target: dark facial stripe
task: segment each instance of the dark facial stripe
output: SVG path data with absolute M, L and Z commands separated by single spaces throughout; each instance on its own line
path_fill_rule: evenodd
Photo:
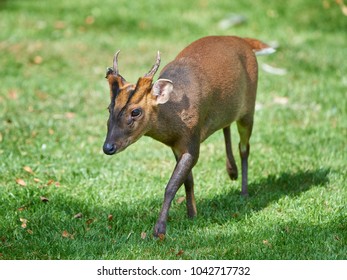
M 112 92 L 111 103 L 114 107 L 116 97 L 118 96 L 120 90 L 119 89 L 118 83 L 116 82 L 115 81 L 112 85 Z
M 121 117 L 124 113 L 124 112 L 128 106 L 130 102 L 131 98 L 132 98 L 136 91 L 136 88 L 135 90 L 131 90 L 128 97 L 126 104 L 124 105 L 120 111 L 117 116 L 117 119 L 121 118 Z
M 146 92 L 145 90 L 141 91 L 141 88 L 150 88 L 151 86 L 152 79 L 146 78 L 139 78 L 138 82 L 137 82 L 135 87 L 133 90 L 133 86 L 129 86 L 121 89 L 117 88 L 117 92 L 114 92 L 112 100 L 113 102 L 112 106 L 115 107 L 117 103 L 118 104 L 117 108 L 121 107 L 117 115 L 117 119 L 121 118 L 124 113 L 124 112 L 131 102 L 134 96 L 136 96 L 137 92 L 140 92 L 137 94 L 141 94 L 141 97 Z M 118 101 L 116 100 L 117 96 L 120 100 Z M 113 87 L 112 85 L 112 91 L 114 91 Z M 122 104 L 124 104 L 123 107 L 122 106 L 121 108 Z M 119 103 L 121 100 L 120 104 Z
M 131 100 L 137 91 L 140 86 L 138 81 L 138 83 L 136 85 L 134 90 L 130 90 L 128 97 L 128 98 L 125 104 L 120 111 L 117 116 L 117 119 L 121 117 L 128 106 L 129 105 Z
M 126 82 L 124 78 L 120 75 L 119 74 L 116 76 L 112 75 L 111 77 L 107 76 L 107 80 L 108 79 L 110 84 L 112 84 L 111 87 L 112 97 L 111 97 L 113 100 L 114 101 L 119 94 L 120 90 L 121 92 L 120 88 L 123 87 Z

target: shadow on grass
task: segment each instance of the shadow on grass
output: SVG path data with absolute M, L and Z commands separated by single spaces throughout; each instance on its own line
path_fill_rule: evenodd
M 262 225 L 249 225 L 245 227 L 241 225 L 238 229 L 231 232 L 215 233 L 203 237 L 204 242 L 200 242 L 198 247 L 199 257 L 211 254 L 210 259 L 239 259 L 248 260 L 250 259 L 259 260 L 333 260 L 346 259 L 347 253 L 346 232 L 347 228 L 345 215 L 341 212 L 336 214 L 328 220 L 322 223 L 314 223 L 307 221 L 286 220 L 279 223 L 278 220 L 268 220 Z M 203 238 L 200 230 L 198 235 L 194 233 L 190 236 L 193 241 Z M 218 239 L 218 246 L 224 248 L 216 253 L 211 244 L 214 244 Z M 192 252 L 196 251 L 196 248 L 189 248 Z
M 49 203 L 45 204 L 37 200 L 24 211 L 19 213 L 20 217 L 25 217 L 29 222 L 27 228 L 23 229 L 19 223 L 12 224 L 2 233 L 0 242 L 3 246 L 1 259 L 83 259 L 114 258 L 145 258 L 143 251 L 138 255 L 134 255 L 127 248 L 147 248 L 146 257 L 153 258 L 153 250 L 157 250 L 158 258 L 164 258 L 159 253 L 162 249 L 158 247 L 157 240 L 150 238 L 154 224 L 158 215 L 161 202 L 161 195 L 152 201 L 139 200 L 132 205 L 121 203 L 105 206 L 97 203 L 90 205 L 87 201 L 82 201 L 60 192 L 54 195 Z M 320 169 L 312 171 L 301 171 L 293 174 L 283 173 L 278 176 L 270 176 L 249 185 L 250 197 L 245 199 L 235 190 L 210 198 L 199 200 L 197 205 L 199 216 L 195 222 L 189 221 L 183 213 L 184 206 L 177 207 L 173 206 L 172 217 L 169 222 L 169 239 L 161 245 L 174 246 L 177 238 L 182 241 L 196 231 L 201 233 L 201 229 L 217 224 L 227 223 L 234 218 L 232 213 L 238 213 L 238 220 L 243 220 L 244 216 L 265 208 L 268 204 L 285 196 L 297 196 L 313 187 L 318 186 L 324 187 L 328 182 L 329 169 Z M 35 197 L 39 195 L 39 189 L 33 189 L 31 196 Z M 227 251 L 227 255 L 218 257 L 225 258 L 232 258 L 234 254 Z M 79 212 L 83 212 L 83 216 L 80 220 L 73 217 Z M 148 236 L 146 240 L 142 240 L 141 233 L 145 231 Z M 228 236 L 224 245 L 230 241 Z M 214 242 L 205 245 L 210 247 Z M 245 253 L 244 259 L 250 255 Z M 235 258 L 242 257 L 239 253 Z M 235 237 L 242 233 L 236 233 Z M 112 213 L 113 217 L 108 216 Z M 214 238 L 211 234 L 210 238 Z
M 299 171 L 295 173 L 287 173 L 285 172 L 278 175 L 272 175 L 253 183 L 249 184 L 249 192 L 250 196 L 246 198 L 241 197 L 239 191 L 233 190 L 227 193 L 216 196 L 211 199 L 204 199 L 197 204 L 199 214 L 207 218 L 218 219 L 218 214 L 229 213 L 235 213 L 235 215 L 244 215 L 256 211 L 260 211 L 272 202 L 278 200 L 282 197 L 288 196 L 293 197 L 307 191 L 313 187 L 318 186 L 323 187 L 327 185 L 329 181 L 328 176 L 330 172 L 330 169 L 316 169 L 318 170 Z
M 241 223 L 237 230 L 231 232 L 217 231 L 209 236 L 204 236 L 204 244 L 199 246 L 199 250 L 202 255 L 210 253 L 212 259 L 251 259 L 278 259 L 345 259 L 347 250 L 345 234 L 346 230 L 346 215 L 341 211 L 336 211 L 332 218 L 327 221 L 316 224 L 309 221 L 286 219 L 279 223 L 278 220 L 269 218 L 263 226 L 256 224 L 253 228 Z M 231 221 L 235 223 L 244 222 L 246 218 L 264 209 L 270 204 L 279 200 L 284 197 L 295 198 L 315 187 L 326 187 L 329 182 L 330 169 L 316 169 L 318 170 L 301 171 L 294 173 L 283 173 L 276 176 L 271 175 L 249 185 L 250 197 L 246 198 L 241 197 L 239 191 L 233 190 L 209 199 L 204 199 L 198 203 L 199 222 L 192 225 L 189 229 L 193 227 L 191 239 L 196 240 L 201 239 L 201 232 L 208 232 L 203 229 L 212 228 L 217 225 L 220 230 Z M 225 248 L 220 255 L 213 255 L 210 245 L 216 240 Z M 181 228 L 188 231 L 187 224 Z M 195 229 L 199 233 L 195 235 Z

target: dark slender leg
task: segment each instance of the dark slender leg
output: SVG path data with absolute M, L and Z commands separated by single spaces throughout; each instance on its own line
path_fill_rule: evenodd
M 181 185 L 187 182 L 189 197 L 187 197 L 187 202 L 192 208 L 192 210 L 187 209 L 191 212 L 192 215 L 195 207 L 195 200 L 193 205 L 193 200 L 194 196 L 191 197 L 193 190 L 193 183 L 191 174 L 191 170 L 197 161 L 198 157 L 198 153 L 199 147 L 198 147 L 195 152 L 188 152 L 184 153 L 178 158 L 176 166 L 172 175 L 166 187 L 165 192 L 164 200 L 160 214 L 154 229 L 154 235 L 158 236 L 166 233 L 166 227 L 169 210 L 172 201 Z M 187 192 L 187 186 L 186 189 Z
M 197 214 L 196 204 L 195 200 L 194 191 L 194 181 L 192 171 L 191 171 L 188 176 L 185 182 L 184 181 L 186 196 L 186 198 L 187 214 L 189 218 L 194 218 Z
M 231 139 L 230 126 L 229 126 L 225 128 L 224 127 L 223 131 L 225 142 L 226 156 L 227 154 L 226 163 L 226 168 L 228 173 L 231 180 L 235 180 L 238 178 L 238 174 L 237 165 L 236 165 L 232 150 L 232 144 Z
M 245 121 L 245 120 L 237 122 L 237 125 L 240 137 L 239 150 L 240 155 L 241 159 L 242 175 L 242 188 L 241 195 L 246 196 L 248 196 L 248 158 L 250 150 L 249 140 L 251 136 L 252 132 L 253 123 L 253 119 L 250 121 Z
M 192 171 L 191 171 L 188 176 L 184 183 L 186 195 L 186 202 L 187 210 L 187 214 L 189 218 L 194 218 L 197 214 L 195 198 L 194 193 L 194 182 L 193 175 Z M 176 154 L 174 150 L 173 150 L 176 160 L 177 162 L 179 157 L 180 156 L 176 155 Z
M 246 196 L 248 196 L 248 159 L 250 148 L 249 144 L 248 144 L 245 149 L 244 147 L 240 142 L 239 147 L 241 159 L 242 169 L 242 186 L 241 195 Z

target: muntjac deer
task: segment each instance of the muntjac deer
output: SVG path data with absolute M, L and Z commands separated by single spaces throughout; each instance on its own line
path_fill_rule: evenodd
M 230 129 L 230 124 L 236 120 L 238 131 L 240 136 L 239 149 L 241 160 L 242 182 L 242 195 L 248 195 L 247 186 L 248 158 L 250 150 L 249 140 L 252 132 L 258 76 L 258 69 L 255 54 L 264 54 L 271 53 L 275 50 L 257 39 L 242 38 L 231 36 L 211 36 L 202 38 L 194 42 L 181 51 L 174 60 L 164 67 L 157 81 L 153 82 L 153 78 L 160 65 L 160 55 L 158 51 L 156 61 L 151 70 L 138 80 L 136 84 L 130 84 L 119 74 L 118 65 L 118 57 L 119 51 L 114 55 L 113 68 L 107 68 L 106 78 L 109 82 L 111 102 L 108 108 L 110 113 L 107 125 L 107 134 L 103 149 L 104 153 L 111 155 L 122 151 L 144 135 L 149 136 L 171 147 L 177 162 L 171 177 L 165 189 L 164 201 L 154 231 L 155 236 L 165 235 L 169 208 L 176 193 L 183 183 L 185 187 L 187 211 L 189 218 L 197 215 L 192 169 L 198 160 L 200 145 L 203 141 L 216 131 L 222 129 L 224 134 L 226 155 L 226 169 L 232 181 L 238 178 L 238 171 L 232 151 Z

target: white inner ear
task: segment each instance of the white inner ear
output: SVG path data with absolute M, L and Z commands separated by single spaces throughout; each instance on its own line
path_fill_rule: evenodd
M 171 80 L 165 79 L 160 79 L 156 81 L 153 86 L 153 95 L 156 96 L 157 100 L 157 104 L 163 104 L 167 102 L 169 100 L 170 94 L 173 90 L 173 84 Z

